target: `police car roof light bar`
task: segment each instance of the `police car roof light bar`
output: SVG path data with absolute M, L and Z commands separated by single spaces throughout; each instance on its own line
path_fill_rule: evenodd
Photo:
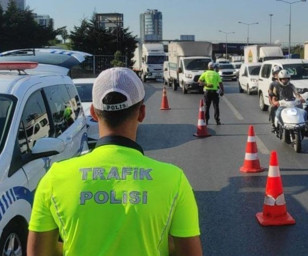
M 7 62 L 0 62 L 0 70 L 14 70 L 23 71 L 27 69 L 35 69 L 38 65 L 38 63 L 36 62 L 24 61 L 20 61 L 16 62 L 16 61 L 9 62 L 5 61 Z

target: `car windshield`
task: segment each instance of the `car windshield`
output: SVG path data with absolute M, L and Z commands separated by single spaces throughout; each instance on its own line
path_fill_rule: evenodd
M 147 59 L 147 64 L 163 64 L 163 63 L 166 59 L 166 57 L 164 56 L 148 56 Z
M 219 69 L 234 69 L 234 68 L 232 64 L 226 64 L 222 65 L 219 65 Z
M 308 63 L 299 63 L 297 64 L 291 64 L 283 65 L 283 68 L 287 70 L 290 74 L 291 76 L 291 80 L 297 80 L 308 79 Z
M 10 96 L 6 95 L 0 94 L 0 153 L 1 155 L 7 136 L 7 135 L 11 125 L 12 118 L 14 111 L 16 103 L 16 99 Z
M 76 86 L 76 87 L 81 100 L 81 102 L 92 102 L 92 91 L 93 83 L 79 83 L 74 85 Z
M 207 70 L 208 68 L 208 64 L 210 61 L 210 59 L 186 59 L 185 58 L 184 63 L 186 70 Z
M 249 67 L 248 68 L 250 76 L 251 75 L 259 75 L 260 67 L 262 66 L 251 66 Z

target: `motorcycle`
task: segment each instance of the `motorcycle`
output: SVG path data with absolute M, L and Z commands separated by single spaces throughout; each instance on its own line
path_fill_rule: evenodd
M 306 111 L 298 107 L 302 105 L 302 104 L 299 100 L 295 99 L 293 100 L 280 100 L 279 103 L 281 107 L 283 107 L 279 116 L 276 115 L 274 123 L 276 136 L 281 139 L 286 143 L 291 145 L 297 153 L 301 152 L 302 148 L 302 141 L 304 137 L 308 135 L 308 124 L 305 119 Z

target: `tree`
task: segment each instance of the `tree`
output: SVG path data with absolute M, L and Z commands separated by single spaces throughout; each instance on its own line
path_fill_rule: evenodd
M 0 47 L 0 51 L 12 50 L 13 49 L 29 48 L 42 47 L 48 45 L 48 41 L 54 39 L 56 35 L 53 29 L 53 25 L 52 23 L 47 27 L 41 26 L 35 22 L 32 11 L 28 9 L 24 10 L 19 10 L 16 5 L 14 1 L 10 1 L 7 10 L 4 14 L 0 9 L 0 32 L 1 38 Z
M 70 37 L 73 49 L 90 53 L 94 55 L 109 55 L 113 56 L 117 51 L 121 52 L 124 57 L 129 61 L 133 56 L 134 51 L 136 47 L 136 36 L 132 36 L 131 32 L 128 32 L 128 28 L 116 27 L 117 28 L 106 29 L 99 27 L 96 23 L 95 13 L 94 13 L 91 20 L 83 19 L 79 27 L 75 26 L 73 31 L 70 32 Z
M 121 61 L 121 53 L 120 51 L 116 51 L 114 55 L 114 59 L 111 61 L 111 65 L 114 67 L 124 67 L 125 65 L 123 61 Z

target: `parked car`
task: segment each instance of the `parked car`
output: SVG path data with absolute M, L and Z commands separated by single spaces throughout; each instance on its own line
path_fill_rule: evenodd
M 239 92 L 242 93 L 245 91 L 249 95 L 253 93 L 253 92 L 257 93 L 258 89 L 258 83 L 259 73 L 261 65 L 261 63 L 244 63 L 243 65 L 242 63 L 239 73 L 239 80 L 238 78 L 239 86 Z
M 228 63 L 219 63 L 218 68 L 218 72 L 222 79 L 226 79 L 237 80 L 236 70 L 234 68 L 232 64 Z
M 98 125 L 98 121 L 94 120 L 91 114 L 90 109 L 92 102 L 92 90 L 95 79 L 96 78 L 80 78 L 76 79 L 72 79 L 76 87 L 81 100 L 82 105 L 85 112 L 86 117 L 87 121 L 88 142 L 90 150 L 91 149 L 93 149 L 99 137 Z
M 263 61 L 260 70 L 258 84 L 258 88 L 259 106 L 262 111 L 267 111 L 269 104 L 268 92 L 269 86 L 272 81 L 272 69 L 274 66 L 278 66 L 282 68 L 287 70 L 291 76 L 291 82 L 296 88 L 303 98 L 307 101 L 308 97 L 308 60 L 300 59 L 278 59 L 274 60 Z M 306 107 L 306 105 L 303 106 Z
M 69 69 L 53 66 L 49 66 L 52 72 L 48 74 L 48 66 L 28 61 L 11 61 L 3 60 L 0 56 L 0 173 L 1 177 L 0 186 L 0 214 L 0 255 L 26 255 L 26 246 L 28 223 L 30 217 L 34 193 L 39 181 L 45 174 L 53 162 L 79 155 L 88 150 L 87 139 L 86 120 L 76 88 L 70 78 L 64 74 Z
M 239 73 L 241 66 L 243 63 L 241 62 L 233 62 L 230 64 L 232 64 L 236 72 L 237 78 L 239 77 Z

